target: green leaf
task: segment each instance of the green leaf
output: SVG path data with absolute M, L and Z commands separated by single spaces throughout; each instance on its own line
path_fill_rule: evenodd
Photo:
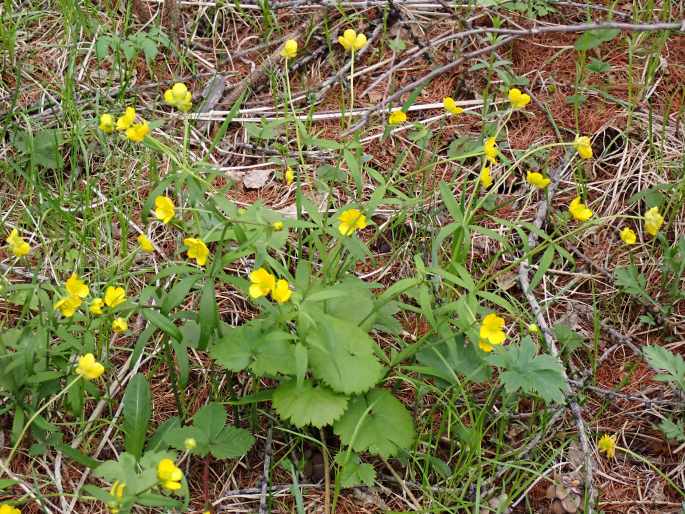
M 334 432 L 341 438 L 341 442 L 358 452 L 367 451 L 387 458 L 396 455 L 401 449 L 406 450 L 411 447 L 415 439 L 415 432 L 412 417 L 403 404 L 392 395 L 388 390 L 377 388 L 364 395 L 360 395 L 352 400 L 346 412 L 334 425 Z
M 530 284 L 530 291 L 534 290 L 543 278 L 545 272 L 548 270 L 552 263 L 555 255 L 555 247 L 550 245 L 545 251 L 538 264 L 538 268 L 532 278 Z
M 151 415 L 151 395 L 148 383 L 144 375 L 138 373 L 132 378 L 127 387 L 123 399 L 123 428 L 125 435 L 125 445 L 126 451 L 137 458 L 141 457 L 146 437 L 148 425 Z
M 553 333 L 555 338 L 566 352 L 571 353 L 583 345 L 584 340 L 582 336 L 563 323 L 557 323 L 553 328 Z
M 536 394 L 548 403 L 552 401 L 562 403 L 564 399 L 564 393 L 569 389 L 563 374 L 563 367 L 559 360 L 550 355 L 536 355 L 537 349 L 530 337 L 524 337 L 519 345 L 510 345 L 500 349 L 489 357 L 489 361 L 503 370 L 499 376 L 506 390 L 510 395 L 519 391 L 523 393 Z
M 215 294 L 214 283 L 210 281 L 203 288 L 200 300 L 199 311 L 200 337 L 197 346 L 201 350 L 205 350 L 208 342 L 211 336 L 218 325 L 218 313 Z
M 647 345 L 643 347 L 643 353 L 650 367 L 658 371 L 665 371 L 665 373 L 661 373 L 655 376 L 653 379 L 664 382 L 675 382 L 681 389 L 685 390 L 685 361 L 681 355 L 675 354 L 663 347 L 654 345 Z
M 588 70 L 594 73 L 605 73 L 609 72 L 611 68 L 609 64 L 606 62 L 596 58 L 591 58 L 587 66 Z
M 339 475 L 340 484 L 342 488 L 349 488 L 364 485 L 369 487 L 373 486 L 376 477 L 376 473 L 372 465 L 367 463 L 362 463 L 357 453 L 344 451 L 337 454 L 334 460 L 340 467 Z
M 183 337 L 179 329 L 166 317 L 154 309 L 143 309 L 142 312 L 143 316 L 150 322 L 158 328 L 177 341 L 182 341 Z
M 584 32 L 576 41 L 574 46 L 577 51 L 586 51 L 597 47 L 606 42 L 610 41 L 619 35 L 620 31 L 617 29 L 597 29 Z
M 646 290 L 646 279 L 644 275 L 638 271 L 636 266 L 632 264 L 624 267 L 617 267 L 614 272 L 614 276 L 617 286 L 624 292 L 632 296 L 652 302 L 651 298 Z
M 162 314 L 166 315 L 173 309 L 181 304 L 187 297 L 195 282 L 199 279 L 199 275 L 191 275 L 178 281 L 167 294 L 165 294 L 162 300 L 160 308 Z
M 376 344 L 365 331 L 361 330 L 358 325 L 324 314 L 316 314 L 317 325 L 307 337 L 307 343 L 309 347 L 309 361 L 313 374 L 328 385 L 335 391 L 347 394 L 360 393 L 366 391 L 375 385 L 381 377 L 383 369 L 374 354 L 374 348 Z
M 483 357 L 483 352 L 478 351 L 473 344 L 465 343 L 464 335 L 458 335 L 449 340 L 438 344 L 429 344 L 417 354 L 417 361 L 425 367 L 418 370 L 421 372 L 438 377 L 450 384 L 457 384 L 463 379 L 477 383 L 481 383 L 490 379 L 491 375 L 490 369 Z
M 664 418 L 658 426 L 660 430 L 664 433 L 664 435 L 667 439 L 674 440 L 678 442 L 685 442 L 685 431 L 682 422 L 678 423 L 674 423 L 673 421 L 668 418 Z
M 348 398 L 334 392 L 322 385 L 316 386 L 309 381 L 304 381 L 299 387 L 296 381 L 289 381 L 278 386 L 273 393 L 272 405 L 282 419 L 288 420 L 296 426 L 301 427 L 312 425 L 318 428 L 331 424 L 342 415 L 348 405 Z

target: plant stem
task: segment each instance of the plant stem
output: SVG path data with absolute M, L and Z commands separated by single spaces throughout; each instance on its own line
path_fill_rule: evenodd
M 320 435 L 322 447 L 322 455 L 324 479 L 324 484 L 325 488 L 324 495 L 324 509 L 323 514 L 330 514 L 330 468 L 329 457 L 330 459 L 323 428 L 320 428 Z

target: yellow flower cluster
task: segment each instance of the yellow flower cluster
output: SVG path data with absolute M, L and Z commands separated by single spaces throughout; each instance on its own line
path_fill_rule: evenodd
M 579 221 L 584 222 L 591 218 L 593 216 L 593 212 L 582 202 L 580 197 L 576 196 L 569 205 L 569 211 L 573 218 Z
M 17 229 L 15 227 L 10 233 L 6 239 L 10 252 L 17 257 L 21 257 L 26 256 L 30 252 L 31 248 L 29 244 L 20 236 Z
M 367 37 L 362 33 L 358 33 L 352 29 L 348 29 L 344 31 L 343 35 L 338 37 L 338 41 L 343 47 L 346 51 L 353 52 L 361 50 L 367 43 Z
M 109 134 L 115 131 L 123 131 L 128 139 L 134 142 L 141 142 L 150 131 L 147 121 L 143 120 L 139 123 L 135 123 L 136 117 L 136 110 L 132 107 L 127 107 L 122 115 L 117 119 L 115 124 L 112 114 L 106 113 L 102 114 L 99 119 L 99 129 L 104 133 Z
M 183 112 L 188 112 L 192 107 L 192 94 L 184 83 L 175 83 L 172 88 L 165 90 L 163 97 L 165 102 L 169 105 L 178 109 Z
M 92 353 L 88 353 L 77 358 L 77 362 L 76 373 L 86 380 L 94 380 L 100 377 L 104 373 L 105 369 L 103 365 L 97 361 Z
M 458 106 L 453 98 L 449 97 L 445 97 L 443 100 L 443 106 L 446 111 L 451 114 L 456 115 L 463 113 L 464 109 Z
M 527 105 L 531 100 L 531 98 L 528 94 L 522 93 L 520 89 L 516 88 L 511 88 L 508 93 L 508 98 L 511 104 L 513 109 L 521 109 Z
M 290 299 L 292 292 L 289 287 L 288 281 L 284 279 L 278 279 L 264 268 L 260 267 L 249 274 L 251 284 L 249 288 L 249 294 L 254 299 L 266 296 L 270 293 L 273 300 L 280 304 L 286 303 Z
M 353 234 L 358 230 L 364 229 L 367 225 L 367 221 L 365 216 L 357 209 L 351 208 L 342 212 L 338 217 L 339 223 L 338 229 L 340 234 L 344 236 L 349 236 Z
M 157 477 L 162 488 L 173 492 L 178 491 L 181 487 L 181 482 L 184 476 L 182 470 L 176 466 L 176 464 L 170 458 L 165 458 L 160 461 L 157 468 Z

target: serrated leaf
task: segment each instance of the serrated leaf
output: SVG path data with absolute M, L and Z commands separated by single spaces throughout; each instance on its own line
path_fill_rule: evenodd
M 481 383 L 489 379 L 491 375 L 489 367 L 483 357 L 483 352 L 478 352 L 472 344 L 466 344 L 462 334 L 442 343 L 428 345 L 417 354 L 417 360 L 424 368 L 420 372 L 438 377 L 451 384 L 457 384 L 461 379 Z
M 331 424 L 344 413 L 348 403 L 348 398 L 332 391 L 324 386 L 314 386 L 310 381 L 304 381 L 299 387 L 296 381 L 291 381 L 282 384 L 274 390 L 272 402 L 274 408 L 282 418 L 288 420 L 296 426 L 301 427 L 312 425 L 318 428 Z
M 525 394 L 536 394 L 548 403 L 552 401 L 560 403 L 564 401 L 564 394 L 568 389 L 568 385 L 564 379 L 563 367 L 559 360 L 548 354 L 536 355 L 536 346 L 529 337 L 524 337 L 519 345 L 510 345 L 489 356 L 489 361 L 503 370 L 499 376 L 508 394 L 512 394 L 520 391 Z
M 317 314 L 316 318 L 317 324 L 307 337 L 307 343 L 309 347 L 309 362 L 314 375 L 328 385 L 335 391 L 347 394 L 361 393 L 368 390 L 376 384 L 380 378 L 383 369 L 374 354 L 374 342 L 365 331 L 361 330 L 358 326 L 349 322 L 323 314 Z
M 654 379 L 664 382 L 674 382 L 681 388 L 685 390 L 685 361 L 681 355 L 675 354 L 663 347 L 654 345 L 647 345 L 643 347 L 643 353 L 648 363 L 654 370 L 667 372 L 655 376 Z
M 679 442 L 685 442 L 685 431 L 682 423 L 675 423 L 668 418 L 664 418 L 658 426 L 663 433 L 666 438 L 672 440 Z
M 123 428 L 125 436 L 125 445 L 126 451 L 137 458 L 141 457 L 146 437 L 147 430 L 151 414 L 151 395 L 148 383 L 144 375 L 138 373 L 132 378 L 127 387 L 123 399 Z
M 553 328 L 554 337 L 560 344 L 565 351 L 571 353 L 581 346 L 582 346 L 584 340 L 582 336 L 563 323 L 557 323 Z
M 362 463 L 357 453 L 344 451 L 337 454 L 334 460 L 340 467 L 339 476 L 340 484 L 342 488 L 349 488 L 364 485 L 369 487 L 373 486 L 376 477 L 376 473 L 372 465 L 367 463 Z
M 341 438 L 341 442 L 358 452 L 367 451 L 387 458 L 396 455 L 401 449 L 405 450 L 411 447 L 415 439 L 415 432 L 412 417 L 402 403 L 398 400 L 386 389 L 374 389 L 366 394 L 355 397 L 351 402 L 346 412 L 334 425 L 334 432 Z
M 632 264 L 624 267 L 617 267 L 614 272 L 614 276 L 616 284 L 622 291 L 635 297 L 644 299 L 650 301 L 651 299 L 646 290 L 646 279 L 644 275 L 638 271 L 636 267 Z

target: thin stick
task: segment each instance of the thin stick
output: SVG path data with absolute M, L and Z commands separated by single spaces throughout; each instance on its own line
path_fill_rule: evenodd
M 259 514 L 268 514 L 267 496 L 272 450 L 272 442 L 273 428 L 270 424 L 265 444 L 265 454 L 263 468 L 262 481 L 260 487 L 260 499 Z

